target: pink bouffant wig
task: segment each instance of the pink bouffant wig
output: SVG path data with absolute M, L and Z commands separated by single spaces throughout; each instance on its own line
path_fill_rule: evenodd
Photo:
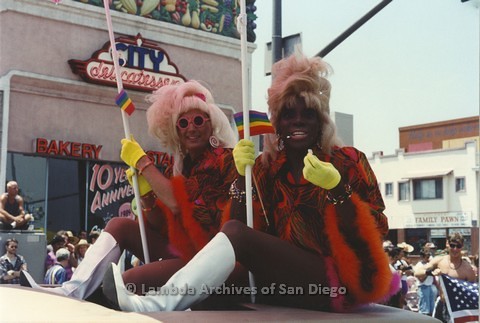
M 162 145 L 173 153 L 174 161 L 174 166 L 173 171 L 175 175 L 181 174 L 183 169 L 183 157 L 188 152 L 182 151 L 176 127 L 177 120 L 180 115 L 194 109 L 198 109 L 208 114 L 213 128 L 213 135 L 219 140 L 219 147 L 233 148 L 236 143 L 236 138 L 232 127 L 227 117 L 214 102 L 212 95 L 209 90 L 196 81 L 192 80 L 187 82 L 179 84 L 163 86 L 147 97 L 147 101 L 152 103 L 146 113 L 149 133 L 159 139 Z
M 291 106 L 295 105 L 298 98 L 302 98 L 308 107 L 316 110 L 319 117 L 322 136 L 318 140 L 318 145 L 325 153 L 330 153 L 332 147 L 336 145 L 341 146 L 341 141 L 336 135 L 336 129 L 332 120 L 329 115 L 329 102 L 331 87 L 330 83 L 326 78 L 332 71 L 329 65 L 319 57 L 308 58 L 298 51 L 293 55 L 279 61 L 272 66 L 272 84 L 268 91 L 268 108 L 271 122 L 278 135 L 278 122 L 282 109 L 286 106 Z M 264 151 L 262 155 L 263 161 L 267 163 L 272 160 L 276 160 L 278 153 L 278 136 L 272 135 L 266 135 L 265 141 Z

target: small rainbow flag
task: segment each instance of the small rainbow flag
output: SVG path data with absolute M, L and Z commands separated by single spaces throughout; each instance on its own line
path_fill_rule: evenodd
M 120 93 L 117 96 L 115 100 L 116 104 L 124 111 L 130 116 L 134 111 L 135 107 L 131 99 L 129 98 L 127 93 L 122 89 Z
M 251 110 L 249 110 L 250 131 L 250 135 L 253 136 L 268 133 L 275 133 L 274 129 L 268 118 L 267 113 Z M 243 112 L 239 112 L 234 114 L 234 118 L 240 138 L 243 139 L 244 135 Z

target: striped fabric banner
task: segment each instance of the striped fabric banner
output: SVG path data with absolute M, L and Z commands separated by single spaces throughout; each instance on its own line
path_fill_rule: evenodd
M 134 111 L 135 107 L 131 99 L 129 98 L 127 93 L 122 89 L 120 93 L 117 95 L 116 100 L 115 99 L 117 105 L 130 116 Z
M 251 110 L 249 110 L 250 131 L 250 135 L 252 136 L 269 133 L 275 133 L 274 129 L 268 118 L 267 113 Z M 234 118 L 239 135 L 242 140 L 244 137 L 243 112 L 239 112 L 234 114 Z

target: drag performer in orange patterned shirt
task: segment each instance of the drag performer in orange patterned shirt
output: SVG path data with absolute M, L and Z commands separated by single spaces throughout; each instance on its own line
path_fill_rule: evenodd
M 277 134 L 267 137 L 262 155 L 256 159 L 253 141 L 240 140 L 233 152 L 236 168 L 240 175 L 230 188 L 231 203 L 230 208 L 231 219 L 224 224 L 220 232 L 184 267 L 174 275 L 163 287 L 168 290 L 171 286 L 187 286 L 192 293 L 174 298 L 163 293 L 141 297 L 128 294 L 115 267 L 108 271 L 104 285 L 110 286 L 105 295 L 122 310 L 139 311 L 182 310 L 209 296 L 203 287 L 207 286 L 218 294 L 240 291 L 255 293 L 257 302 L 284 306 L 333 311 L 350 311 L 361 305 L 386 299 L 398 286 L 399 278 L 392 275 L 382 244 L 383 237 L 388 231 L 387 219 L 383 212 L 385 207 L 373 172 L 364 154 L 353 147 L 343 147 L 329 114 L 330 83 L 326 78 L 330 71 L 329 66 L 319 58 L 308 58 L 299 53 L 272 65 L 272 85 L 268 92 L 269 117 Z M 253 182 L 258 184 L 254 192 L 253 230 L 245 225 L 245 188 L 244 178 L 246 165 L 253 165 Z M 255 286 L 235 289 L 224 283 L 234 268 L 237 261 L 255 276 Z

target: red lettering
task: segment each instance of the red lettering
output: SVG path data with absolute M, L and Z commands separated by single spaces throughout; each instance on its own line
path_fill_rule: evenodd
M 56 141 L 52 140 L 49 144 L 46 152 L 48 153 L 46 154 L 51 154 L 56 155 L 58 153 L 58 149 Z
M 69 150 L 68 149 L 69 144 L 70 146 L 70 142 L 59 141 L 59 147 L 58 154 L 61 155 L 69 156 L 70 154 Z
M 175 79 L 170 76 L 166 75 L 148 72 L 148 71 L 125 68 L 121 71 L 120 77 L 124 83 L 134 86 L 138 86 L 150 90 L 154 90 L 164 85 L 181 83 L 182 79 Z M 115 81 L 116 78 L 113 64 L 109 64 L 104 62 L 91 62 L 87 65 L 92 66 L 87 70 L 87 74 L 93 79 L 103 81 Z
M 93 148 L 91 144 L 82 144 L 82 157 L 85 158 L 92 158 L 93 156 Z
M 115 79 L 114 72 L 114 66 L 112 65 L 106 65 L 104 68 L 102 62 L 101 65 L 102 66 L 100 71 L 99 78 L 116 80 Z
M 80 143 L 65 141 L 48 140 L 43 138 L 37 138 L 35 145 L 35 152 L 43 154 L 47 154 L 63 156 L 81 157 L 86 158 L 95 159 L 99 159 L 100 153 L 102 147 L 101 145 L 97 146 L 92 144 L 86 143 Z
M 48 141 L 46 139 L 42 138 L 37 138 L 36 143 L 36 152 L 39 153 L 45 153 L 47 149 Z
M 147 151 L 146 153 L 149 157 L 153 159 L 155 163 L 155 165 L 164 166 L 168 166 L 173 164 L 173 156 L 171 156 L 168 154 L 164 152 L 152 151 Z
M 152 151 L 147 151 L 146 153 L 149 158 L 153 159 L 156 164 L 158 159 L 158 154 L 160 154 L 160 152 Z
M 88 73 L 89 74 L 93 77 L 98 77 L 99 73 L 99 70 L 100 66 L 104 63 L 100 63 L 100 65 L 98 66 L 94 66 L 91 68 L 90 69 Z
M 81 156 L 80 151 L 80 143 L 76 143 L 74 142 L 72 143 L 71 144 L 71 156 L 75 157 L 79 157 Z
M 99 159 L 100 155 L 100 152 L 103 146 L 102 145 L 96 146 L 97 145 L 92 145 L 93 147 L 94 153 L 94 157 L 95 159 Z

